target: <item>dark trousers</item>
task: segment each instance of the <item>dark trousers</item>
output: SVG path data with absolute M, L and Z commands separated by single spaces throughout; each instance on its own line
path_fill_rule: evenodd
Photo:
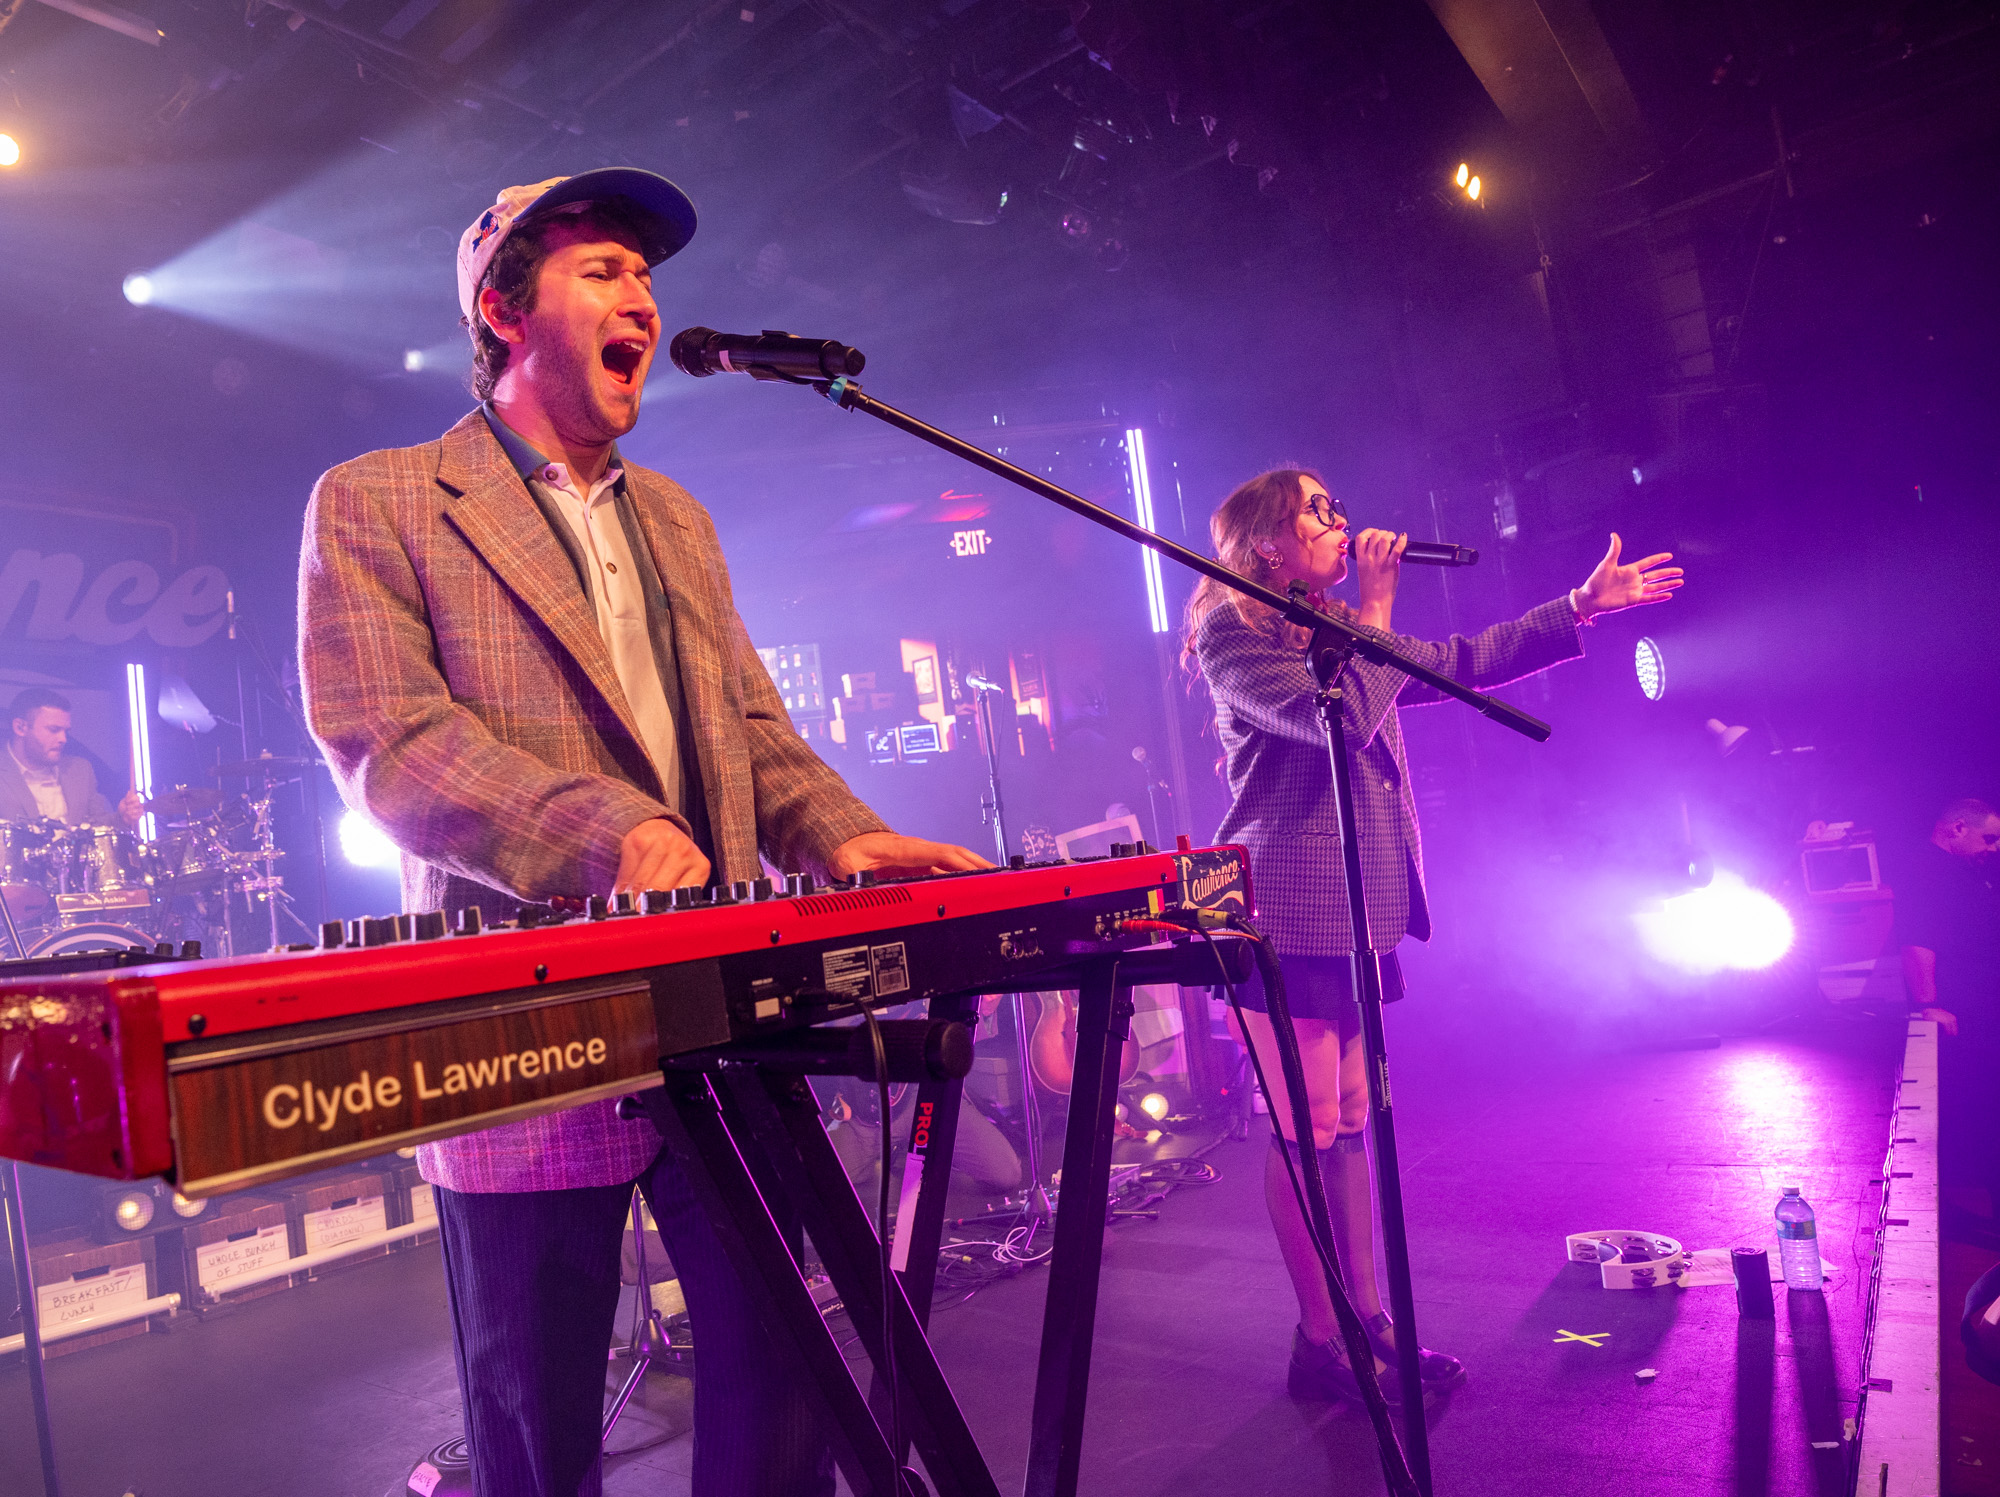
M 435 1192 L 454 1333 L 454 1349 L 477 1497 L 597 1497 L 601 1490 L 600 1434 L 610 1345 L 619 1296 L 620 1235 L 629 1222 L 631 1185 L 512 1193 Z M 693 1488 L 705 1497 L 826 1497 L 834 1491 L 831 1454 L 817 1393 L 791 1370 L 762 1327 L 743 1284 L 678 1170 L 664 1152 L 639 1181 L 681 1281 L 695 1339 L 697 1364 Z

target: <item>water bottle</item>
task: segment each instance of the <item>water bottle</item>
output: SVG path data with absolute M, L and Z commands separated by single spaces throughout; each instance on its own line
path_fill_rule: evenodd
M 1821 1291 L 1823 1279 L 1822 1263 L 1817 1243 L 1815 1218 L 1812 1207 L 1802 1198 L 1799 1187 L 1785 1187 L 1775 1211 L 1782 1273 L 1789 1290 Z

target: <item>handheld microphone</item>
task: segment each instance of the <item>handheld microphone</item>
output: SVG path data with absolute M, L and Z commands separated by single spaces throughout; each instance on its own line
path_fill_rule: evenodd
M 1439 567 L 1458 567 L 1474 565 L 1479 561 L 1478 549 L 1444 542 L 1426 542 L 1411 540 L 1407 544 L 1401 559 L 1403 563 Z
M 860 373 L 866 362 L 860 351 L 838 342 L 797 337 L 782 331 L 768 329 L 757 335 L 720 333 L 704 327 L 691 327 L 675 335 L 668 350 L 673 363 L 685 373 L 700 378 L 723 372 L 746 373 L 757 379 L 778 381 L 827 380 Z

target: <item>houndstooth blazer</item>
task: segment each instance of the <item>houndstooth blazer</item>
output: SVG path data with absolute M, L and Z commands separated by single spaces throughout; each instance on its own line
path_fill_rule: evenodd
M 522 902 L 609 892 L 624 833 L 652 817 L 688 822 L 667 804 L 572 562 L 478 410 L 435 442 L 364 455 L 323 475 L 307 509 L 300 578 L 299 657 L 308 720 L 347 803 L 385 830 L 401 849 L 404 908 L 422 910 L 476 905 L 504 919 Z M 665 591 L 719 880 L 758 878 L 761 852 L 778 869 L 821 872 L 837 847 L 884 825 L 800 739 L 737 614 L 716 532 L 707 511 L 665 476 L 628 465 L 625 479 Z M 423 1147 L 425 1178 L 460 1191 L 506 1191 L 623 1183 L 639 1175 L 661 1147 L 651 1123 L 618 1121 L 608 1100 Z
M 1353 950 L 1331 769 L 1315 701 L 1317 685 L 1305 656 L 1248 624 L 1231 601 L 1210 609 L 1193 634 L 1196 657 L 1213 699 L 1232 800 L 1215 840 L 1248 847 L 1259 925 L 1280 953 L 1337 957 Z M 1343 671 L 1344 727 L 1354 766 L 1355 796 L 1370 934 L 1377 952 L 1391 952 L 1406 933 L 1427 940 L 1431 932 L 1417 818 L 1397 709 L 1447 699 L 1394 669 L 1355 659 Z M 1442 644 L 1367 629 L 1405 654 L 1474 688 L 1487 690 L 1583 654 L 1579 628 L 1568 600 L 1557 600 L 1470 637 L 1456 635 Z

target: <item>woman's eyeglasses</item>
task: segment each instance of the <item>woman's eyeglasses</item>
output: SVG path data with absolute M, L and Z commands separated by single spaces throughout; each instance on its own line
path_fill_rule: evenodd
M 1348 518 L 1346 506 L 1343 499 L 1322 494 L 1308 495 L 1303 508 L 1314 516 L 1322 526 L 1333 529 L 1333 519 L 1337 515 L 1344 520 Z

